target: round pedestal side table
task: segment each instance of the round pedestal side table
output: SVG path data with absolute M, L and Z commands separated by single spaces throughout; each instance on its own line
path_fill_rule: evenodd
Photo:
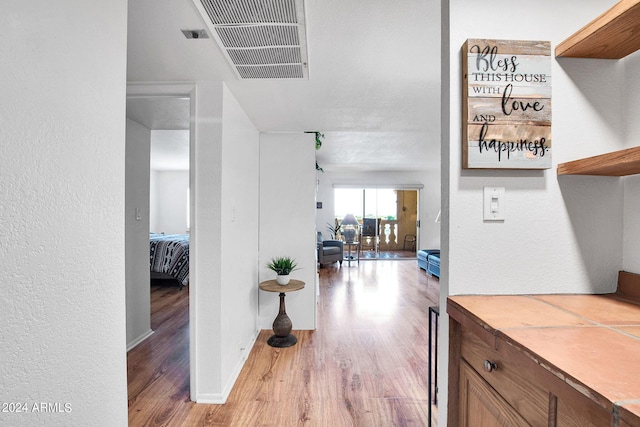
M 259 284 L 259 288 L 264 291 L 271 292 L 279 292 L 280 303 L 279 306 L 279 312 L 273 323 L 273 327 L 274 335 L 268 339 L 267 343 L 273 347 L 283 348 L 292 346 L 297 343 L 297 338 L 290 333 L 292 329 L 292 323 L 286 312 L 285 303 L 285 296 L 286 292 L 296 291 L 304 288 L 305 284 L 303 281 L 291 279 L 287 285 L 280 285 L 274 280 L 263 281 Z

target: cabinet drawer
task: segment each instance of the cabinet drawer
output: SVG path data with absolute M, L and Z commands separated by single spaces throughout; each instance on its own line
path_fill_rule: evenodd
M 502 397 L 510 405 L 529 423 L 534 426 L 548 426 L 549 416 L 549 391 L 541 388 L 533 373 L 539 367 L 516 350 L 512 348 L 503 341 L 499 341 L 498 349 L 492 348 L 474 334 L 463 330 L 461 344 L 461 356 L 486 382 L 499 392 Z M 490 371 L 485 368 L 485 361 L 496 364 Z

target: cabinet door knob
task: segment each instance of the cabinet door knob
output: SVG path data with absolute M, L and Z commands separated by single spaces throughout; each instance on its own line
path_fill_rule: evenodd
M 484 360 L 484 367 L 487 372 L 491 372 L 498 369 L 496 362 L 495 362 L 488 360 Z

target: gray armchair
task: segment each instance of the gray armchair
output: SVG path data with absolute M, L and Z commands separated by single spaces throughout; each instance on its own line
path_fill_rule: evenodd
M 324 240 L 321 232 L 317 232 L 317 258 L 321 268 L 323 264 L 331 263 L 338 261 L 342 266 L 343 256 L 343 242 L 339 240 Z

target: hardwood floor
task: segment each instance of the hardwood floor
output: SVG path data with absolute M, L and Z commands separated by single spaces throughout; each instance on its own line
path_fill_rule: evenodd
M 374 426 L 427 426 L 428 307 L 438 304 L 439 282 L 417 267 L 416 261 L 370 261 L 338 269 L 337 263 L 320 270 L 320 293 L 317 331 L 293 331 L 299 340 L 295 346 L 283 349 L 272 348 L 265 343 L 273 331 L 262 330 L 225 405 L 195 404 L 189 400 L 188 328 L 188 288 L 152 287 L 152 328 L 157 332 L 128 353 L 129 375 L 129 425 L 134 426 Z
M 189 340 L 188 317 L 188 286 L 179 291 L 178 286 L 167 281 L 157 281 L 165 284 L 151 286 L 151 326 L 154 334 L 130 351 L 127 356 L 128 366 L 128 382 L 129 426 L 139 426 L 182 425 L 179 420 L 184 418 L 190 404 L 189 397 Z

